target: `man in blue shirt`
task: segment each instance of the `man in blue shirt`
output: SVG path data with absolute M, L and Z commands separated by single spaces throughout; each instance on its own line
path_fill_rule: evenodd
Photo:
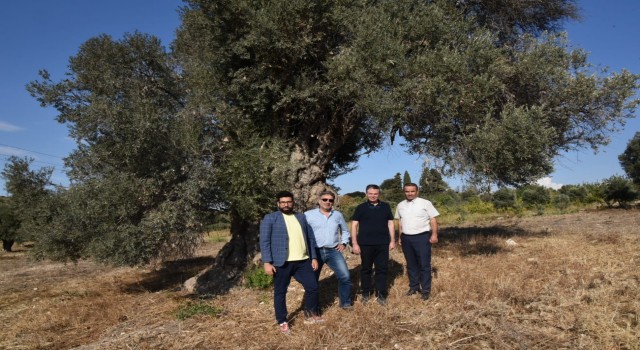
M 310 210 L 305 213 L 308 224 L 312 227 L 316 243 L 316 253 L 319 266 L 316 272 L 316 280 L 319 280 L 321 270 L 323 265 L 326 264 L 333 270 L 338 281 L 338 288 L 339 304 L 341 308 L 347 310 L 352 307 L 351 296 L 351 291 L 352 285 L 347 264 L 343 255 L 343 252 L 346 248 L 350 235 L 343 214 L 333 209 L 335 198 L 334 192 L 328 191 L 324 191 L 319 194 L 319 208 Z

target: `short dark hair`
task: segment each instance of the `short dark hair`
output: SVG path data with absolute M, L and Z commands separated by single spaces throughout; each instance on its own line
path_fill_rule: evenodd
M 405 187 L 416 187 L 414 188 L 419 189 L 418 185 L 414 183 L 407 183 L 403 185 L 403 189 Z
M 279 202 L 280 198 L 286 197 L 289 197 L 293 199 L 294 197 L 294 196 L 291 192 L 287 191 L 281 191 L 276 194 L 276 198 Z
M 370 189 L 380 190 L 380 187 L 378 185 L 374 184 L 370 184 L 366 186 L 366 190 L 364 191 L 368 191 Z
M 322 191 L 318 194 L 318 198 L 319 198 L 325 195 L 331 195 L 334 200 L 336 197 L 336 196 L 332 191 L 324 190 Z

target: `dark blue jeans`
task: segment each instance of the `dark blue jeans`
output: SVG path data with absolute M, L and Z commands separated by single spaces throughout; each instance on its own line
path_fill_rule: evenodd
M 388 243 L 383 245 L 361 245 L 361 287 L 363 296 L 371 296 L 373 289 L 372 278 L 373 274 L 375 278 L 375 288 L 377 292 L 377 296 L 383 298 L 387 298 L 387 281 L 389 254 L 389 247 Z
M 277 267 L 274 276 L 274 306 L 276 319 L 278 323 L 287 322 L 287 314 L 286 295 L 292 276 L 304 287 L 304 306 L 305 314 L 310 315 L 317 315 L 319 302 L 318 285 L 314 272 L 312 268 L 310 259 L 298 261 L 287 261 L 283 266 Z
M 321 270 L 324 264 L 328 265 L 334 273 L 338 281 L 338 289 L 339 303 L 340 307 L 346 307 L 351 305 L 351 293 L 352 285 L 347 264 L 344 257 L 341 252 L 340 252 L 334 248 L 316 248 L 319 265 L 319 267 L 316 273 L 316 279 L 319 281 Z
M 409 280 L 409 286 L 411 290 L 420 291 L 424 294 L 430 293 L 431 289 L 431 264 L 432 246 L 429 240 L 430 236 L 430 232 L 416 235 L 410 235 L 402 234 L 402 248 L 407 265 L 407 269 Z

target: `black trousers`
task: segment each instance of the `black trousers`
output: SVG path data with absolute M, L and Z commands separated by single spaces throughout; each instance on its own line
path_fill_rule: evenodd
M 387 283 L 387 279 L 389 259 L 389 247 L 388 243 L 383 245 L 361 245 L 361 287 L 363 296 L 370 296 L 373 291 L 373 280 L 375 277 L 375 288 L 378 297 L 386 298 L 388 294 Z

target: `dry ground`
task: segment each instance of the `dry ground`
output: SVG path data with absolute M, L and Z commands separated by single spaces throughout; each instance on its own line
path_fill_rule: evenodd
M 407 288 L 407 278 L 403 271 L 404 260 L 400 251 L 392 252 L 389 304 L 385 307 L 372 302 L 365 306 L 357 301 L 352 312 L 338 309 L 336 282 L 327 269 L 321 284 L 321 301 L 327 322 L 322 325 L 303 325 L 300 308 L 303 291 L 297 283 L 292 283 L 288 298 L 293 332 L 289 337 L 276 332 L 270 291 L 258 291 L 238 286 L 226 294 L 211 296 L 200 301 L 224 311 L 218 316 L 198 316 L 179 321 L 175 315 L 179 307 L 193 301 L 194 297 L 183 294 L 179 287 L 183 281 L 208 264 L 223 243 L 206 243 L 195 258 L 167 264 L 159 269 L 110 268 L 83 261 L 76 265 L 29 261 L 24 247 L 0 257 L 0 349 L 377 349 L 640 349 L 640 212 L 636 210 L 602 210 L 554 216 L 500 219 L 487 223 L 441 228 L 441 241 L 434 250 L 434 265 L 437 269 L 432 296 L 428 302 L 403 295 Z M 359 257 L 348 254 L 353 280 L 357 286 Z M 506 243 L 509 238 L 518 244 L 512 247 Z

